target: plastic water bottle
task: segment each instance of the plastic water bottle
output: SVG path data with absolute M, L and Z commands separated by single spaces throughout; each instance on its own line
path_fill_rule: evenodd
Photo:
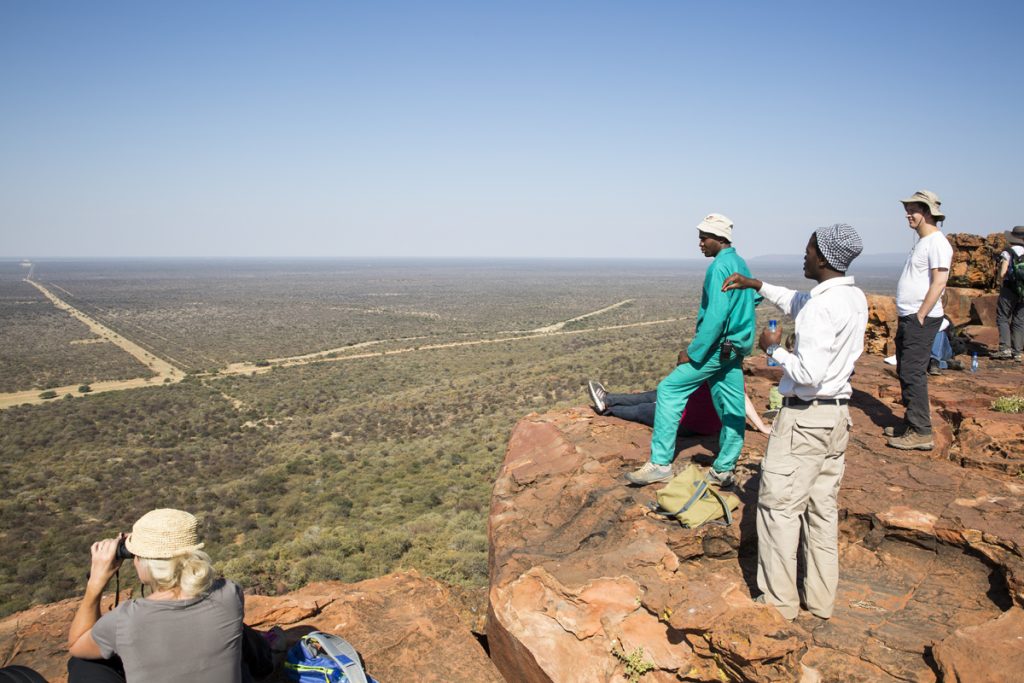
M 972 352 L 971 368 L 971 372 L 976 373 L 979 365 L 978 360 L 978 356 L 977 352 Z
M 772 332 L 776 332 L 778 324 L 777 320 L 771 318 L 768 322 L 768 329 Z M 772 367 L 779 366 L 778 362 L 774 360 L 771 356 L 767 356 L 767 366 Z

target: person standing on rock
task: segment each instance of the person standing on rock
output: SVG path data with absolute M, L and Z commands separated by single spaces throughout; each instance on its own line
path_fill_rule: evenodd
M 747 265 L 732 246 L 733 222 L 723 215 L 711 213 L 697 226 L 700 251 L 713 260 L 705 274 L 695 336 L 687 348 L 679 353 L 677 367 L 658 385 L 650 460 L 637 470 L 626 475 L 627 480 L 633 485 L 645 485 L 670 479 L 680 418 L 690 396 L 706 381 L 709 386 L 713 403 L 722 423 L 719 439 L 719 453 L 708 475 L 710 480 L 722 486 L 732 486 L 734 479 L 733 470 L 742 448 L 745 428 L 745 401 L 742 358 L 751 353 L 755 329 L 754 292 L 724 292 L 721 285 L 730 273 L 737 272 L 749 275 Z
M 779 386 L 784 404 L 774 423 L 762 464 L 757 510 L 758 558 L 757 581 L 765 602 L 773 605 L 790 621 L 798 615 L 801 602 L 813 614 L 826 620 L 832 614 L 838 580 L 838 493 L 845 466 L 845 453 L 852 424 L 848 406 L 852 390 L 850 380 L 856 359 L 862 354 L 868 314 L 866 297 L 845 274 L 851 262 L 862 252 L 862 240 L 856 231 L 845 223 L 816 229 L 806 247 L 803 275 L 819 284 L 808 292 L 797 292 L 734 272 L 723 284 L 723 291 L 754 289 L 795 320 L 795 342 L 792 352 L 780 346 L 782 330 L 763 329 L 758 345 L 784 369 Z M 797 589 L 797 555 L 803 535 L 805 574 L 802 591 Z
M 948 277 L 952 259 L 952 247 L 935 223 L 945 220 L 939 197 L 930 191 L 921 190 L 903 202 L 909 227 L 917 233 L 918 238 L 908 257 L 897 285 L 896 301 L 898 322 L 895 340 L 898 376 L 901 388 L 901 398 L 905 409 L 904 424 L 895 428 L 887 428 L 888 446 L 905 450 L 931 450 L 934 446 L 930 414 L 927 373 L 931 347 L 944 315 L 941 299 Z
M 1011 359 L 1019 361 L 1024 359 L 1024 297 L 1021 293 L 1022 285 L 1016 272 L 1022 267 L 1017 264 L 1024 260 L 1024 226 L 1015 226 L 1012 231 L 1005 232 L 1007 247 L 1000 255 L 998 278 L 1000 289 L 997 304 L 997 326 L 999 334 L 999 350 L 989 356 L 994 359 Z

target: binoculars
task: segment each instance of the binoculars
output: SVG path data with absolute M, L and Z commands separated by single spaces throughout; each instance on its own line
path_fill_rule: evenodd
M 136 556 L 126 547 L 126 537 L 121 537 L 118 542 L 115 554 L 115 559 L 122 560 L 131 559 Z

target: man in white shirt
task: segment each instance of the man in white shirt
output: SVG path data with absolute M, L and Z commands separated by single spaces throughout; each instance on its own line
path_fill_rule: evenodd
M 1024 295 L 1020 292 L 1023 287 L 1019 275 L 1014 272 L 1020 270 L 1019 262 L 1024 261 L 1024 226 L 1015 226 L 1012 231 L 1005 231 L 1007 249 L 1000 254 L 998 277 L 1000 289 L 997 305 L 997 326 L 999 333 L 999 351 L 989 356 L 994 359 L 1011 359 L 1019 361 L 1024 360 Z
M 898 318 L 896 340 L 897 370 L 905 413 L 903 425 L 885 430 L 890 447 L 906 450 L 930 450 L 934 447 L 929 406 L 927 371 L 931 347 L 944 315 L 941 299 L 948 277 L 953 253 L 951 245 L 935 223 L 945 220 L 939 197 L 930 191 L 921 190 L 903 202 L 909 227 L 917 233 L 918 238 L 909 255 L 897 285 L 896 303 Z
M 856 361 L 862 352 L 868 313 L 865 295 L 845 273 L 853 259 L 862 252 L 862 240 L 851 226 L 839 224 L 817 229 L 806 246 L 804 275 L 820 283 L 808 292 L 798 292 L 733 273 L 725 282 L 722 289 L 754 289 L 795 320 L 795 342 L 792 353 L 780 346 L 782 331 L 763 330 L 758 345 L 784 369 L 779 391 L 783 396 L 783 407 L 775 421 L 762 464 L 757 511 L 758 555 L 757 582 L 764 602 L 774 605 L 786 619 L 795 619 L 801 606 L 824 620 L 832 615 L 838 579 L 838 492 L 845 465 L 845 453 L 851 426 L 848 405 L 852 390 L 849 380 Z M 797 589 L 797 556 L 802 534 L 805 570 L 802 590 Z

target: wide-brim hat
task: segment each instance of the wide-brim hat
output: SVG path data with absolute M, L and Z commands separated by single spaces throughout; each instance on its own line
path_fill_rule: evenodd
M 731 242 L 732 238 L 733 223 L 731 219 L 721 214 L 716 213 L 712 213 L 707 215 L 697 227 L 698 231 L 719 236 Z
M 1024 226 L 1015 226 L 1013 229 L 1004 233 L 1007 243 L 1010 245 L 1024 246 Z
M 923 204 L 927 206 L 933 218 L 937 221 L 945 221 L 945 216 L 941 209 L 941 201 L 935 193 L 927 190 L 921 190 L 914 193 L 912 197 L 900 200 L 902 204 L 915 203 Z
M 136 521 L 125 543 L 127 549 L 140 558 L 151 559 L 168 559 L 204 548 L 204 543 L 198 541 L 198 520 L 190 513 L 174 509 L 157 509 L 149 512 Z

